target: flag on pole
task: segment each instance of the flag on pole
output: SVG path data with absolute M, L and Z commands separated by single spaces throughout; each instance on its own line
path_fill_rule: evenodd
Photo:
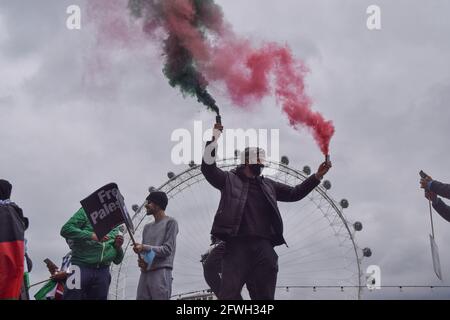
M 133 223 L 128 211 L 124 202 L 124 198 L 118 189 L 117 198 L 119 203 L 122 210 L 122 213 L 125 225 L 126 225 L 129 232 L 133 234 L 135 232 Z
M 49 280 L 33 297 L 37 300 L 53 300 L 55 296 L 57 286 L 57 282 L 53 280 Z
M 113 229 L 123 223 L 125 223 L 130 230 L 134 230 L 131 220 L 125 206 L 123 198 L 116 183 L 111 183 L 102 187 L 80 202 L 87 215 L 88 218 L 91 223 L 95 233 L 100 240 Z
M 19 214 L 18 207 L 9 202 L 4 201 L 0 201 L 0 299 L 18 299 L 20 295 L 24 277 L 24 258 L 25 252 L 24 237 L 25 225 Z
M 430 236 L 430 240 L 432 256 L 434 270 L 437 276 L 441 281 L 443 280 L 442 275 L 440 261 L 439 254 L 439 250 L 434 238 L 431 234 Z

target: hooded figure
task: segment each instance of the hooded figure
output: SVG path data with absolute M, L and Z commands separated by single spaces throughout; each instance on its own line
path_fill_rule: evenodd
M 25 253 L 24 238 L 24 233 L 28 226 L 28 219 L 24 217 L 21 209 L 14 203 L 10 201 L 12 186 L 7 180 L 0 180 L 0 299 L 18 299 L 19 297 L 23 281 L 24 269 L 24 257 Z

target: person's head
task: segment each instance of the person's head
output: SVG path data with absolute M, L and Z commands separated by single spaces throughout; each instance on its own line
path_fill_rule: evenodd
M 166 194 L 166 193 L 159 191 L 155 191 L 150 193 L 148 197 L 146 198 L 147 202 L 146 206 L 145 206 L 147 211 L 147 215 L 154 215 L 158 213 L 158 212 L 165 211 L 168 203 L 168 198 Z
M 261 148 L 255 147 L 251 147 L 245 149 L 241 154 L 241 165 L 243 166 L 244 172 L 247 176 L 260 176 L 265 165 L 265 150 Z
M 5 200 L 10 199 L 12 188 L 12 186 L 8 181 L 0 179 L 0 200 Z

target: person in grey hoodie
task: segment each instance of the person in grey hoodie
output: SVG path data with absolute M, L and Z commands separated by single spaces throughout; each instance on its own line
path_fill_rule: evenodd
M 446 205 L 444 201 L 437 196 L 445 197 L 444 198 L 450 199 L 450 184 L 445 184 L 435 180 L 428 176 L 427 178 L 422 178 L 420 182 L 421 187 L 425 190 L 425 197 L 431 201 L 434 209 L 447 221 L 450 222 L 450 206 Z
M 155 221 L 144 226 L 142 244 L 137 243 L 134 247 L 134 251 L 140 256 L 138 262 L 141 272 L 137 292 L 137 300 L 169 300 L 171 296 L 172 286 L 172 272 L 176 247 L 176 239 L 178 232 L 178 225 L 175 219 L 166 215 L 165 211 L 168 203 L 167 195 L 163 192 L 151 192 L 147 199 L 146 207 L 147 215 L 153 215 Z

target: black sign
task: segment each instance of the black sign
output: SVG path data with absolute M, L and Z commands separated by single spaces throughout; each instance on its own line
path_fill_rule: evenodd
M 87 216 L 93 227 L 95 233 L 98 239 L 101 239 L 117 226 L 123 223 L 126 223 L 128 228 L 134 232 L 132 223 L 126 208 L 121 194 L 116 183 L 111 183 L 99 189 L 89 196 L 80 202 L 87 215 Z

